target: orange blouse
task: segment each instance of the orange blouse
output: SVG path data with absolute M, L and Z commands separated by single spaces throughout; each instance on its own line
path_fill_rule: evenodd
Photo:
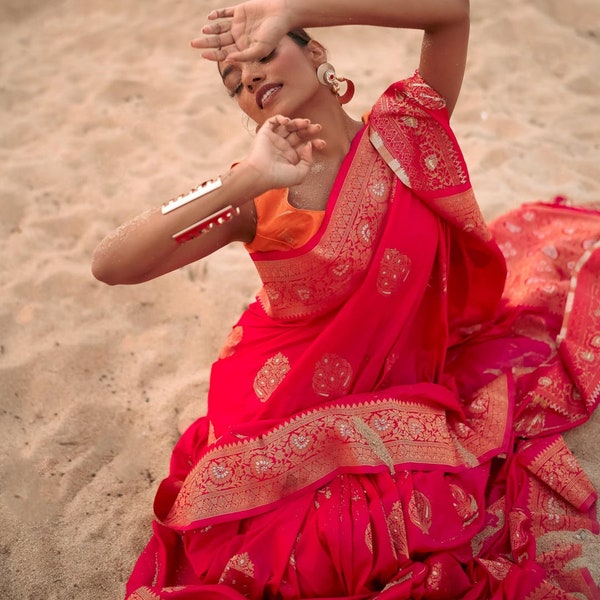
M 296 208 L 288 202 L 288 188 L 270 190 L 254 199 L 257 218 L 257 225 L 255 238 L 245 246 L 249 252 L 287 250 L 297 248 L 308 242 L 319 229 L 324 219 L 325 210 L 310 210 Z
M 245 246 L 249 252 L 283 250 L 287 250 L 300 247 L 309 241 L 318 230 L 323 222 L 325 214 L 325 210 L 317 210 L 299 209 L 290 204 L 288 200 L 288 188 L 269 190 L 254 199 L 257 218 L 257 228 L 255 238 Z M 370 110 L 362 115 L 362 123 L 368 123 L 370 115 Z

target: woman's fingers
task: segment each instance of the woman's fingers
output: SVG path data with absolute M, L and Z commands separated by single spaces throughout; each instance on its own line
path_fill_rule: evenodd
M 201 30 L 204 37 L 192 39 L 191 44 L 193 48 L 205 49 L 209 51 L 216 50 L 218 51 L 227 46 L 234 46 L 233 50 L 238 50 L 235 47 L 235 41 L 231 30 L 232 20 L 221 21 L 204 25 Z M 219 11 L 213 11 L 209 17 L 210 20 L 212 14 Z
M 288 151 L 293 152 L 290 157 L 295 155 L 297 160 L 311 160 L 313 148 L 319 150 L 325 148 L 325 141 L 317 137 L 320 133 L 322 128 L 320 124 L 313 124 L 307 119 L 291 119 L 278 115 L 271 118 L 267 121 L 267 125 L 272 132 L 276 137 L 273 142 L 275 146 L 286 154 Z
M 210 12 L 207 19 L 214 20 L 222 18 L 229 18 L 233 16 L 234 12 L 234 7 L 227 7 L 229 8 L 216 9 Z
M 281 115 L 276 115 L 267 121 L 272 125 L 285 129 L 288 133 L 295 132 L 308 132 L 315 133 L 321 129 L 321 125 L 312 123 L 309 119 L 296 118 L 292 119 Z
M 201 32 L 206 35 L 212 34 L 217 35 L 225 33 L 230 31 L 232 23 L 229 19 L 229 21 L 221 21 L 207 24 L 202 27 Z
M 230 30 L 224 30 L 224 33 L 209 35 L 202 38 L 197 38 L 191 41 L 192 47 L 201 49 L 212 50 L 218 50 L 232 45 L 235 49 L 234 43 L 235 44 L 233 36 Z
M 228 60 L 241 62 L 259 60 L 270 53 L 289 29 L 288 23 L 278 11 L 273 12 L 270 8 L 258 2 L 243 2 L 234 6 L 212 11 L 208 17 L 209 22 L 203 26 L 201 32 L 206 37 L 193 39 L 191 43 L 192 47 L 205 50 L 203 57 L 212 60 Z
M 320 133 L 321 129 L 321 125 L 312 123 L 307 119 L 290 119 L 281 115 L 277 115 L 269 119 L 269 123 L 272 131 L 281 137 L 287 140 L 291 143 L 297 140 L 307 141 Z

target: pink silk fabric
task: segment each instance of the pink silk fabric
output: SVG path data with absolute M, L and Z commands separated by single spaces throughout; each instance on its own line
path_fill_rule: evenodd
M 476 204 L 464 160 L 450 127 L 443 100 L 417 75 L 391 86 L 374 105 L 369 122 L 354 140 L 332 190 L 323 225 L 310 242 L 297 249 L 252 254 L 264 287 L 233 329 L 212 370 L 207 414 L 191 426 L 174 449 L 170 472 L 156 493 L 154 534 L 137 563 L 126 589 L 128 599 L 242 599 L 341 598 L 345 599 L 456 598 L 599 598 L 600 593 L 586 569 L 567 565 L 583 551 L 575 536 L 582 529 L 598 535 L 594 489 L 559 434 L 589 418 L 600 397 L 600 214 L 555 203 L 524 206 L 487 227 Z

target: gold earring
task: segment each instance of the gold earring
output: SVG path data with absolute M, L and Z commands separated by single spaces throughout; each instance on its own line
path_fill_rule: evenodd
M 330 63 L 324 62 L 317 68 L 317 78 L 320 83 L 329 87 L 332 92 L 336 95 L 340 104 L 347 104 L 352 98 L 355 91 L 355 87 L 352 81 L 349 79 L 337 76 L 334 68 Z

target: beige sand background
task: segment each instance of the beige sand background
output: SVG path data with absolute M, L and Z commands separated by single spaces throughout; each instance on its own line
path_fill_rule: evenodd
M 178 436 L 178 427 L 203 412 L 210 364 L 229 327 L 258 287 L 252 266 L 240 247 L 227 248 L 204 262 L 140 286 L 110 288 L 95 281 L 89 272 L 90 255 L 101 238 L 125 219 L 218 173 L 243 154 L 253 134 L 221 87 L 213 65 L 204 62 L 188 45 L 216 3 L 211 0 L 0 0 L 0 596 L 5 599 L 117 599 L 138 553 L 148 538 L 154 489 L 167 470 L 170 450 Z M 484 211 L 489 218 L 518 203 L 566 194 L 579 203 L 600 201 L 600 3 L 596 0 L 474 0 L 471 54 L 462 98 L 453 120 L 464 149 Z M 349 111 L 361 115 L 388 83 L 411 73 L 416 65 L 418 38 L 413 32 L 342 28 L 318 32 L 339 72 L 355 79 L 358 91 Z M 593 479 L 600 485 L 600 416 L 567 438 Z M 591 541 L 585 561 L 600 579 L 598 542 Z

